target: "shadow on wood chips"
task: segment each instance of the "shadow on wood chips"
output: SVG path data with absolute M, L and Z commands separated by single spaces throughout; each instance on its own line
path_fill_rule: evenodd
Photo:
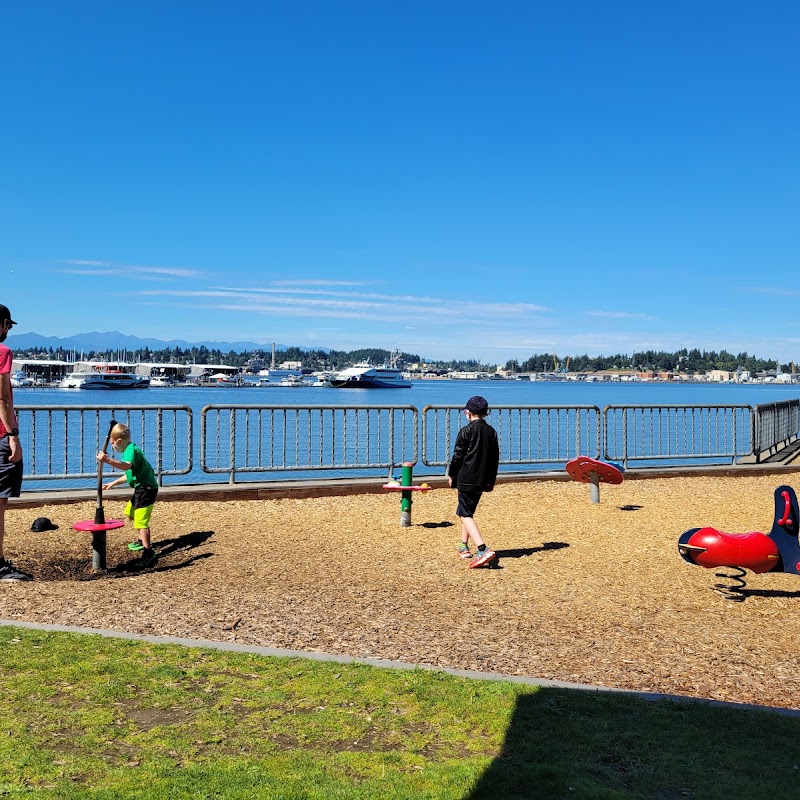
M 164 558 L 175 553 L 189 552 L 203 544 L 214 535 L 214 531 L 196 531 L 173 538 L 154 542 L 153 546 L 159 558 L 151 567 L 138 568 L 139 554 L 132 552 L 129 559 L 107 569 L 95 572 L 91 567 L 91 553 L 83 559 L 71 554 L 40 569 L 37 578 L 46 581 L 92 581 L 110 578 L 129 577 L 136 574 L 171 571 L 183 568 L 203 559 L 211 557 L 212 553 L 203 553 L 191 556 L 178 562 L 162 563 Z

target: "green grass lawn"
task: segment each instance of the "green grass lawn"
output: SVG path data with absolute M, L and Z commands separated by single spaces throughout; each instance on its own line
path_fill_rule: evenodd
M 0 626 L 0 797 L 107 798 L 404 798 L 523 798 L 599 800 L 615 798 L 781 799 L 800 796 L 800 719 L 764 712 L 750 712 L 668 701 L 648 702 L 625 696 L 524 686 L 507 682 L 470 680 L 425 670 L 404 671 L 189 648 Z

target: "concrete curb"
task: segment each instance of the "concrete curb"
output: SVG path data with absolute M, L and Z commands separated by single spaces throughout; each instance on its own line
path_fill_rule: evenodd
M 347 664 L 362 664 L 378 668 L 401 670 L 422 669 L 475 680 L 505 681 L 532 686 L 625 695 L 648 701 L 667 701 L 697 703 L 720 708 L 727 708 L 743 711 L 762 711 L 800 718 L 800 710 L 713 700 L 688 696 L 639 691 L 534 678 L 524 676 L 456 669 L 432 665 L 367 658 L 358 658 L 349 656 L 310 651 L 302 651 L 215 641 L 132 633 L 114 630 L 0 619 L 0 626 L 22 628 L 31 630 L 88 635 L 99 635 L 104 637 L 194 648 L 202 648 L 229 652 L 248 653 L 271 657 L 292 658 Z

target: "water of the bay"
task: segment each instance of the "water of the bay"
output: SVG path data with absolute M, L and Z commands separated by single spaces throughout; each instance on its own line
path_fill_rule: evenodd
M 430 380 L 414 382 L 409 389 L 334 389 L 329 387 L 233 386 L 227 385 L 199 387 L 155 387 L 133 390 L 75 390 L 48 388 L 15 389 L 15 405 L 21 409 L 30 408 L 115 406 L 121 409 L 145 406 L 188 406 L 196 420 L 200 420 L 201 410 L 208 405 L 345 405 L 374 405 L 413 406 L 420 410 L 429 405 L 462 406 L 471 395 L 480 394 L 488 399 L 490 406 L 594 405 L 602 409 L 608 405 L 755 405 L 800 398 L 800 384 L 754 384 L 674 382 L 489 381 Z M 165 484 L 191 483 L 221 480 L 220 476 L 207 475 L 196 469 L 189 476 L 165 478 Z M 52 482 L 36 482 L 42 488 L 60 488 L 74 486 L 74 482 Z M 320 473 L 295 473 L 294 479 L 317 477 Z M 26 482 L 26 489 L 35 488 L 31 482 Z
M 427 405 L 461 405 L 472 395 L 481 394 L 493 405 L 596 405 L 602 409 L 605 405 L 660 404 L 692 405 L 763 404 L 800 397 L 800 384 L 757 383 L 653 382 L 525 381 L 418 380 L 406 389 L 334 389 L 327 387 L 238 387 L 225 385 L 200 387 L 155 387 L 132 390 L 84 390 L 41 388 L 15 390 L 15 405 L 23 406 L 73 405 L 87 407 L 98 405 L 188 405 L 196 414 L 207 404 L 260 404 L 413 405 L 420 409 Z

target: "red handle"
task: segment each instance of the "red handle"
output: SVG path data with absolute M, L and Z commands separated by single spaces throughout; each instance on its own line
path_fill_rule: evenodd
M 784 513 L 782 519 L 778 520 L 778 525 L 784 527 L 788 524 L 790 527 L 793 523 L 793 522 L 789 515 L 791 510 L 791 505 L 789 497 L 789 493 L 786 491 L 784 491 L 781 493 L 784 499 L 785 505 Z

